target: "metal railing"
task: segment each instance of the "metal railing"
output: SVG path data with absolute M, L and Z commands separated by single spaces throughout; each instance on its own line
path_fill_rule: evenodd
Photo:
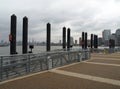
M 32 73 L 46 70 L 51 69 L 56 67 L 61 66 L 72 63 L 76 62 L 80 62 L 82 59 L 86 60 L 84 59 L 89 59 L 90 55 L 90 54 L 89 50 L 73 50 L 69 51 L 60 51 L 50 52 L 35 54 L 30 54 L 20 55 L 4 56 L 0 56 L 0 81 L 2 81 L 8 79 L 13 78 L 24 75 Z
M 99 48 L 95 49 L 96 48 L 91 49 L 90 48 L 91 52 L 101 53 L 108 54 L 113 53 L 120 52 L 120 47 L 116 47 L 118 48 L 102 48 L 104 49 Z

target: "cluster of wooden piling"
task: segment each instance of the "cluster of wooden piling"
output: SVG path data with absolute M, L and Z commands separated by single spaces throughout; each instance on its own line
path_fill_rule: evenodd
M 11 26 L 10 31 L 11 29 L 9 37 L 10 45 L 10 54 L 17 54 L 16 49 L 16 31 L 17 23 L 17 19 L 16 15 L 13 14 L 11 17 Z M 25 17 L 23 17 L 23 29 L 22 44 L 22 52 L 23 54 L 28 53 L 28 19 L 25 15 Z M 62 42 L 63 40 L 62 44 L 63 42 L 62 46 L 65 51 L 67 49 L 69 52 L 71 45 L 70 46 L 71 33 L 71 29 L 69 28 L 66 29 L 66 27 L 63 27 L 63 33 Z M 49 23 L 47 23 L 47 28 L 46 26 L 47 32 L 46 47 L 46 51 L 50 51 L 51 49 L 51 24 Z M 86 42 L 88 42 L 87 38 L 88 40 L 87 34 L 88 36 L 87 32 L 82 32 L 82 42 L 81 40 L 82 49 L 87 49 L 88 45 L 88 43 Z M 91 34 L 91 47 L 92 49 L 94 44 L 94 48 L 98 48 L 98 36 L 96 35 Z M 66 39 L 67 37 L 67 41 L 66 43 Z
M 91 44 L 91 48 L 94 48 L 92 47 L 97 48 L 98 48 L 98 36 L 93 34 L 91 34 L 91 42 L 90 40 Z
M 9 37 L 10 45 L 10 54 L 17 54 L 16 47 L 16 33 L 17 23 L 17 19 L 16 15 L 13 14 L 11 17 L 11 26 L 10 31 L 11 29 Z M 27 48 L 28 42 L 28 18 L 25 16 L 23 19 L 23 34 L 22 38 L 23 36 L 22 41 L 22 53 L 24 54 L 28 52 L 28 46 Z
M 66 27 L 63 27 L 63 49 L 66 50 L 66 47 L 67 47 L 67 50 L 70 50 L 70 37 L 71 37 L 71 31 L 70 28 L 67 29 L 67 42 L 66 42 Z M 67 43 L 67 44 L 66 44 Z

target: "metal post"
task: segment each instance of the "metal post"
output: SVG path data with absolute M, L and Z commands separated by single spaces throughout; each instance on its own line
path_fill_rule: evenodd
M 50 46 L 51 42 L 51 24 L 49 23 L 47 23 L 47 46 L 46 51 L 50 51 L 50 50 L 51 44 Z
M 67 31 L 67 49 L 69 52 L 70 48 L 70 28 L 68 28 Z
M 22 52 L 23 54 L 27 53 L 28 49 L 27 45 L 28 47 L 28 18 L 25 16 L 23 19 L 23 36 L 22 40 L 23 38 L 22 47 Z
M 66 27 L 63 27 L 63 49 L 66 49 Z
M 10 46 L 10 54 L 16 54 L 17 53 L 16 50 L 16 15 L 13 14 L 11 17 L 11 27 L 10 25 L 11 29 L 10 27 L 11 31 L 9 36 Z

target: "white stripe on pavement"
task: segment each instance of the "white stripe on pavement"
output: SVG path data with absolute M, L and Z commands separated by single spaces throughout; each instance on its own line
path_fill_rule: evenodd
M 104 63 L 92 62 L 85 62 L 83 63 L 93 64 L 104 65 L 109 66 L 113 66 L 120 67 L 120 65 L 118 64 L 112 64 Z
M 61 70 L 57 70 L 53 69 L 49 71 L 51 72 L 64 75 L 73 77 L 85 79 L 99 82 L 110 84 L 120 86 L 120 81 L 118 80 L 111 79 L 99 77 L 88 75 L 82 74 L 71 72 Z
M 95 60 L 93 59 L 97 60 L 99 59 L 106 60 L 115 60 L 120 61 L 120 59 L 116 58 L 101 58 L 95 57 L 91 57 L 91 60 Z

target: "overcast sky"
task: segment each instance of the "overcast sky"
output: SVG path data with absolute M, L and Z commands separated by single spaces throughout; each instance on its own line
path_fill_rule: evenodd
M 92 33 L 97 34 L 100 36 L 102 35 L 102 31 L 105 29 L 111 29 L 112 32 L 115 32 L 117 28 L 120 28 L 120 0 L 0 0 L 0 40 L 3 40 L 8 41 L 8 36 L 10 32 L 10 17 L 12 14 L 16 14 L 17 18 L 17 40 L 22 40 L 22 18 L 25 16 L 27 16 L 29 20 L 29 40 L 34 40 L 42 42 L 42 41 L 46 41 L 46 23 L 50 22 L 52 27 L 52 41 L 57 42 L 62 39 L 62 28 L 65 26 L 71 28 L 71 34 L 74 38 L 75 39 L 79 39 L 80 36 L 82 31 L 88 32 L 89 36 Z

